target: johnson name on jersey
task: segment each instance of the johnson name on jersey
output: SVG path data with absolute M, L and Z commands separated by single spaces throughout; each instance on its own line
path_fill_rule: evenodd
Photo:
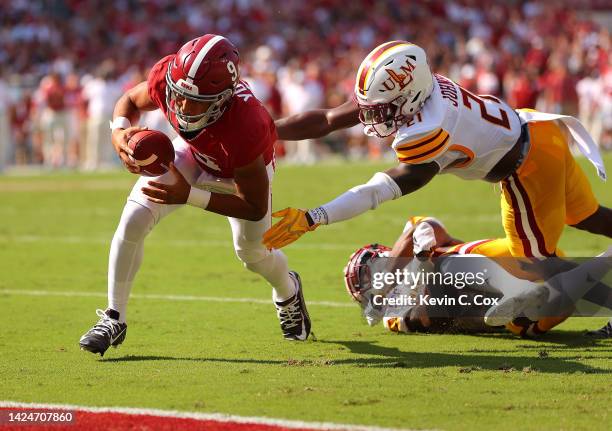
M 521 133 L 521 122 L 515 111 L 502 101 L 492 96 L 478 96 L 461 87 L 446 77 L 435 74 L 433 93 L 418 113 L 398 130 L 392 145 L 400 162 L 410 164 L 436 162 L 440 167 L 442 173 L 452 173 L 464 179 L 483 179 L 495 165 L 515 144 Z

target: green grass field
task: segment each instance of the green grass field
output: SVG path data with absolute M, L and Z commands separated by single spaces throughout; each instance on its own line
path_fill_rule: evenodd
M 147 239 L 144 262 L 135 284 L 128 317 L 129 329 L 125 344 L 101 358 L 78 350 L 78 337 L 96 321 L 95 308 L 105 308 L 107 252 L 124 200 L 135 178 L 126 173 L 83 175 L 61 173 L 27 177 L 0 177 L 0 400 L 106 406 L 144 407 L 411 428 L 517 430 L 569 429 L 610 430 L 611 411 L 612 340 L 593 341 L 582 336 L 585 330 L 601 326 L 606 319 L 573 318 L 538 341 L 520 339 L 504 334 L 481 336 L 445 335 L 398 335 L 367 326 L 344 292 L 342 270 L 351 251 L 368 242 L 392 243 L 409 215 L 432 215 L 441 218 L 455 236 L 468 240 L 501 236 L 498 191 L 485 183 L 461 181 L 448 176 L 436 179 L 426 189 L 344 223 L 321 228 L 286 249 L 292 267 L 301 273 L 317 340 L 294 344 L 282 340 L 268 288 L 257 276 L 242 269 L 232 250 L 229 225 L 223 217 L 187 208 L 165 219 Z M 274 207 L 296 206 L 305 207 L 323 203 L 349 187 L 367 180 L 382 164 L 341 164 L 310 167 L 279 167 L 274 184 Z M 588 256 L 605 249 L 610 241 L 568 228 L 560 244 L 569 255 Z M 612 189 L 594 177 L 593 167 L 584 165 L 602 205 L 612 206 Z M 159 298 L 154 295 L 175 295 L 174 300 Z M 214 301 L 212 297 L 238 299 L 234 301 Z M 332 307 L 322 301 L 347 304 Z M 612 157 L 607 156 L 607 166 L 612 169 Z M 237 301 L 255 297 L 258 301 Z

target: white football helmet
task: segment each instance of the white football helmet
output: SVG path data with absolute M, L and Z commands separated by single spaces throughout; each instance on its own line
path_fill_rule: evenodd
M 365 126 L 364 133 L 370 136 L 386 137 L 396 132 L 400 126 L 412 118 L 420 109 L 433 90 L 433 77 L 428 64 L 425 51 L 418 46 L 405 41 L 391 41 L 378 46 L 364 59 L 358 70 L 355 88 L 355 97 L 360 109 L 360 121 Z

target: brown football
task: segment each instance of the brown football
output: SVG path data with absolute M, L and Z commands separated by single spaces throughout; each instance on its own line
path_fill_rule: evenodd
M 168 169 L 169 163 L 174 161 L 175 155 L 174 149 L 171 140 L 164 133 L 154 130 L 144 130 L 136 133 L 129 139 L 128 144 L 130 149 L 132 149 L 134 162 L 139 166 L 141 175 L 148 176 L 158 176 L 164 174 Z

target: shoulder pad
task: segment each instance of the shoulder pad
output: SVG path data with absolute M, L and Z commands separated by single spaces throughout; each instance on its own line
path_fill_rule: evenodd
M 416 164 L 430 161 L 445 151 L 448 147 L 450 138 L 449 133 L 442 128 L 437 128 L 430 132 L 420 134 L 399 142 L 394 142 L 393 147 L 400 162 L 410 164 Z

